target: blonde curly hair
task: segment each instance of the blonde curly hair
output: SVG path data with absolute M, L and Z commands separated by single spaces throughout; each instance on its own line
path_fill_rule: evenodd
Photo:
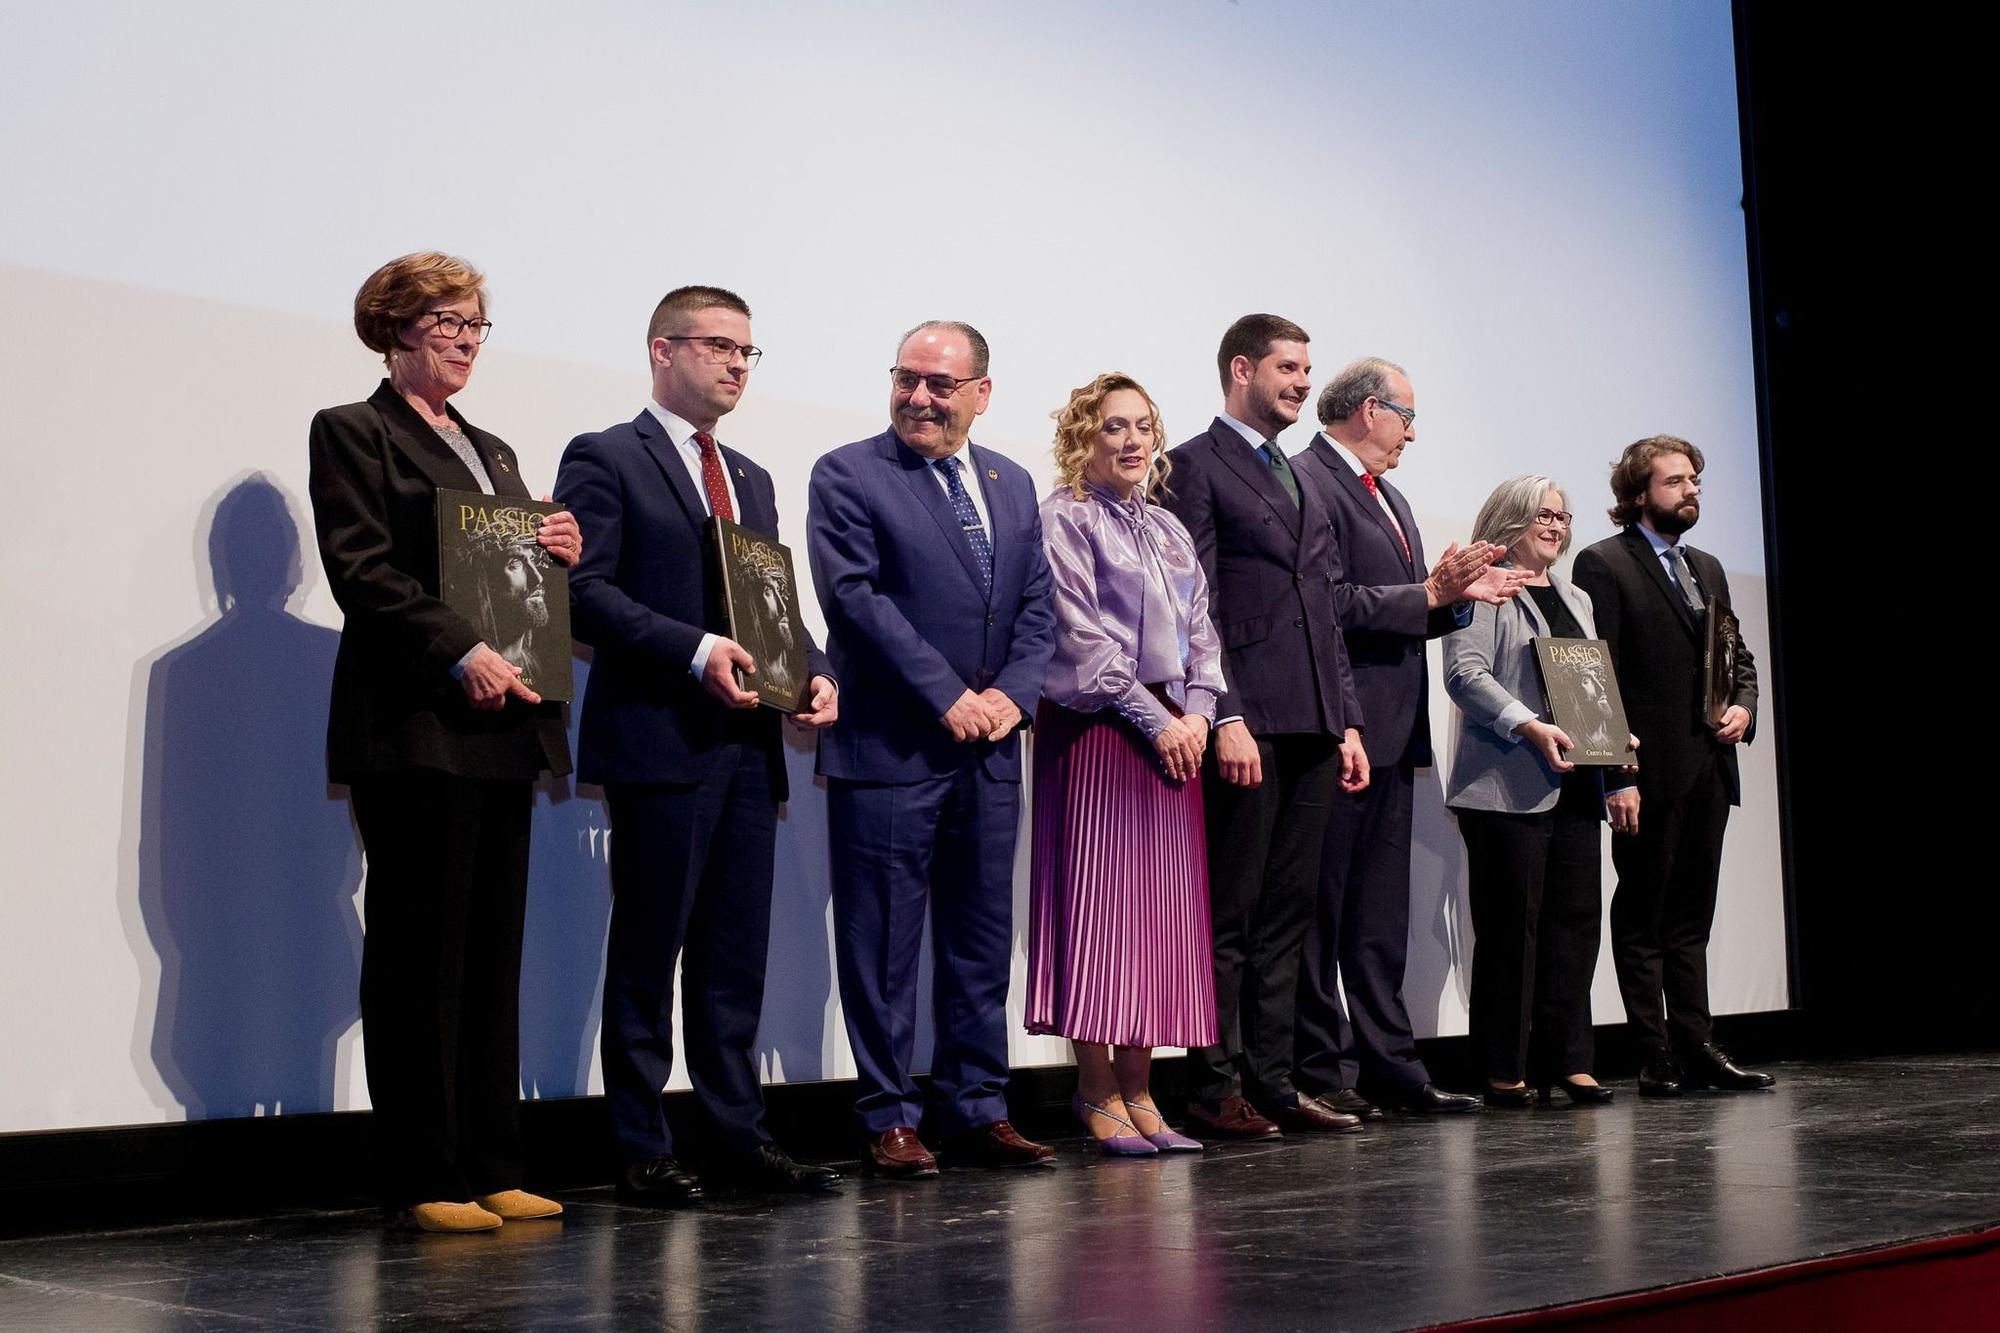
M 1073 390 L 1067 403 L 1051 415 L 1057 424 L 1052 451 L 1059 484 L 1068 486 L 1077 499 L 1085 497 L 1085 473 L 1104 423 L 1103 403 L 1111 393 L 1122 390 L 1133 390 L 1145 400 L 1155 442 L 1153 459 L 1141 492 L 1148 501 L 1156 500 L 1172 468 L 1165 451 L 1165 426 L 1157 405 L 1144 388 L 1130 376 L 1116 371 L 1100 374 L 1087 384 Z

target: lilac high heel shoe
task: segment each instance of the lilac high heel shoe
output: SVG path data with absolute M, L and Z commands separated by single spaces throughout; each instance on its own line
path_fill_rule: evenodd
M 1161 1150 L 1146 1137 L 1139 1134 L 1131 1122 L 1101 1106 L 1083 1101 L 1080 1093 L 1073 1096 L 1071 1109 L 1086 1129 L 1090 1128 L 1089 1118 L 1091 1114 L 1102 1116 L 1115 1122 L 1128 1132 L 1108 1138 L 1094 1140 L 1105 1154 L 1121 1156 L 1138 1156 L 1155 1155 Z
M 1145 1111 L 1159 1121 L 1161 1128 L 1157 1133 L 1138 1132 L 1160 1152 L 1200 1152 L 1205 1150 L 1205 1143 L 1172 1130 L 1156 1107 L 1141 1106 L 1137 1109 Z M 1134 1104 L 1127 1102 L 1128 1111 L 1132 1109 Z

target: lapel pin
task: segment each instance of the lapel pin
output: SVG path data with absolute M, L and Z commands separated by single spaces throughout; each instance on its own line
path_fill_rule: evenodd
M 504 457 L 496 460 L 499 468 L 504 473 L 509 471 L 508 465 Z
M 736 468 L 736 475 L 740 478 L 745 476 L 744 470 L 740 466 Z
M 989 468 L 987 471 L 988 478 L 992 480 L 999 480 L 999 474 L 997 469 Z

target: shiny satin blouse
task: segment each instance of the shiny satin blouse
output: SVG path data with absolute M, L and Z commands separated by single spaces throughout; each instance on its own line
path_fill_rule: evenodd
M 1109 489 L 1089 485 L 1082 500 L 1063 485 L 1041 505 L 1044 542 L 1055 590 L 1058 640 L 1041 693 L 1052 702 L 1086 714 L 1110 706 L 1152 740 L 1174 717 L 1147 686 L 1159 684 L 1178 709 L 1213 720 L 1216 699 L 1223 689 L 1220 642 L 1208 614 L 1208 588 L 1189 533 L 1175 515 L 1138 497 L 1121 503 Z

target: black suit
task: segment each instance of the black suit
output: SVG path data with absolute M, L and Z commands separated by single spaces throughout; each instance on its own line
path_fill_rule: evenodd
M 1423 547 L 1408 503 L 1384 477 L 1376 481 L 1403 534 L 1323 433 L 1293 461 L 1297 472 L 1316 481 L 1327 499 L 1332 539 L 1345 577 L 1334 585 L 1334 597 L 1367 727 L 1365 743 L 1371 766 L 1371 785 L 1359 794 L 1333 793 L 1320 870 L 1318 909 L 1304 950 L 1298 1005 L 1295 1078 L 1306 1092 L 1327 1092 L 1364 1084 L 1393 1100 L 1418 1091 L 1431 1080 L 1420 1059 L 1403 997 L 1410 901 L 1410 856 L 1415 768 L 1432 763 L 1425 644 L 1470 620 L 1455 607 L 1429 608 Z
M 328 738 L 328 777 L 348 786 L 368 861 L 367 914 L 361 993 L 369 1088 L 385 1158 L 385 1192 L 391 1204 L 460 1201 L 520 1184 L 518 990 L 532 780 L 542 771 L 570 771 L 559 705 L 510 702 L 499 713 L 473 710 L 450 672 L 481 637 L 467 620 L 438 600 L 437 489 L 477 489 L 472 473 L 386 381 L 369 400 L 317 413 L 310 432 L 310 492 L 322 561 L 344 621 L 334 674 Z M 511 450 L 495 437 L 468 425 L 451 412 L 480 455 L 497 496 L 530 499 Z
M 580 721 L 580 777 L 604 784 L 614 831 L 611 856 L 613 903 L 607 950 L 601 1042 L 607 1101 L 622 1155 L 634 1163 L 670 1153 L 673 1145 L 660 1094 L 672 1070 L 673 969 L 682 967 L 684 1055 L 696 1099 L 721 1151 L 741 1153 L 768 1139 L 753 1046 L 762 1010 L 772 889 L 776 807 L 788 794 L 779 716 L 770 708 L 729 710 L 693 675 L 690 664 L 705 633 L 728 634 L 704 498 L 688 463 L 650 410 L 605 431 L 576 437 L 563 455 L 555 490 L 589 535 L 571 583 L 577 635 L 596 649 Z M 778 517 L 770 474 L 745 456 L 720 446 L 720 459 L 734 486 L 738 523 L 777 536 Z M 800 624 L 809 675 L 830 674 L 829 665 Z
M 1211 1104 L 1240 1092 L 1268 1108 L 1292 1103 L 1293 1022 L 1301 944 L 1312 912 L 1328 803 L 1338 783 L 1337 743 L 1348 728 L 1361 726 L 1361 714 L 1332 592 L 1341 572 L 1329 535 L 1327 508 L 1316 483 L 1301 476 L 1296 505 L 1248 441 L 1227 422 L 1217 418 L 1209 431 L 1174 449 L 1166 505 L 1189 528 L 1209 583 L 1211 615 L 1222 642 L 1226 694 L 1217 702 L 1217 720 L 1240 717 L 1256 740 L 1263 768 L 1263 785 L 1248 790 L 1221 781 L 1212 746 L 1204 774 L 1219 1042 L 1190 1054 L 1191 1094 Z
M 1730 806 L 1741 802 L 1736 747 L 1718 742 L 1703 715 L 1703 628 L 1672 583 L 1644 534 L 1635 526 L 1586 548 L 1575 558 L 1574 581 L 1591 598 L 1598 634 L 1609 642 L 1631 728 L 1639 740 L 1639 833 L 1613 835 L 1612 847 L 1618 882 L 1611 908 L 1612 952 L 1626 1011 L 1640 1041 L 1652 1050 L 1693 1049 L 1712 1039 L 1705 956 L 1714 915 L 1722 842 Z M 1682 544 L 1702 595 L 1730 604 L 1726 576 L 1715 558 Z M 1747 646 L 1739 652 L 1733 702 L 1751 712 L 1753 737 L 1758 681 Z

